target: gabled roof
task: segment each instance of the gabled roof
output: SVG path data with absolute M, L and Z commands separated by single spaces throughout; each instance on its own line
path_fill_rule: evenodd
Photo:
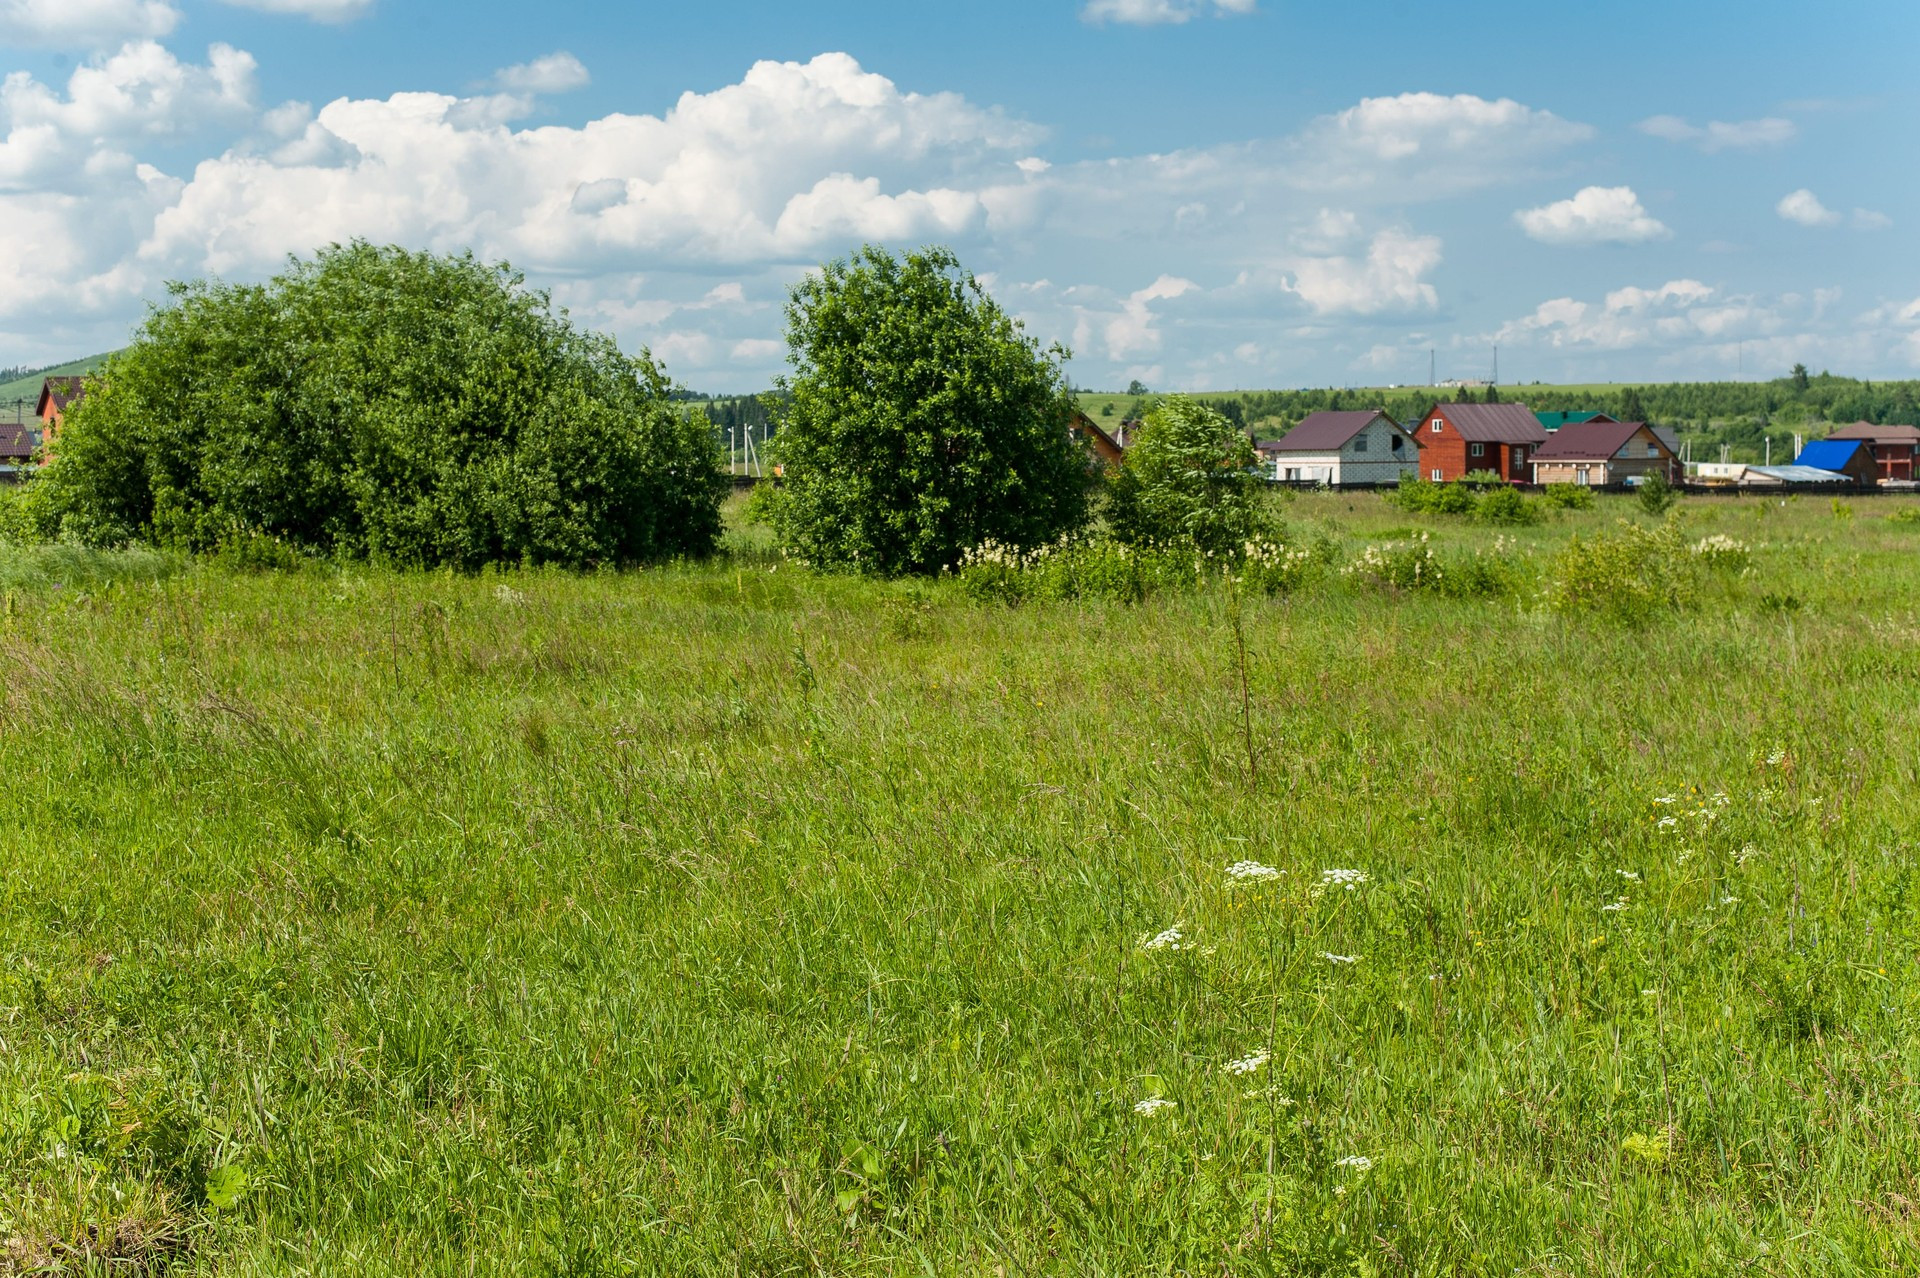
M 1877 425 L 1864 421 L 1833 430 L 1827 438 L 1837 440 L 1864 440 L 1879 443 L 1897 443 L 1920 444 L 1920 428 L 1910 425 Z
M 1463 439 L 1476 443 L 1543 444 L 1550 436 L 1530 409 L 1525 404 L 1467 404 L 1436 402 L 1426 417 L 1443 416 L 1455 425 Z
M 64 414 L 70 404 L 84 396 L 85 378 L 78 376 L 47 377 L 43 383 L 35 414 L 44 420 L 50 419 L 50 410 Z
M 1549 441 L 1536 449 L 1532 458 L 1537 461 L 1589 460 L 1597 461 L 1612 459 L 1646 424 L 1638 422 L 1621 423 L 1610 420 L 1595 419 L 1567 426 L 1554 433 Z
M 1671 427 L 1649 426 L 1650 432 L 1677 457 L 1681 454 L 1681 440 L 1677 431 Z
M 1597 419 L 1616 420 L 1603 412 L 1591 411 L 1565 411 L 1563 412 L 1535 412 L 1535 416 L 1543 428 L 1551 432 L 1566 426 L 1578 424 Z
M 1869 441 L 1848 439 L 1829 439 L 1806 443 L 1801 452 L 1794 460 L 1794 465 L 1830 471 L 1843 471 L 1861 450 L 1870 447 Z
M 0 423 L 0 461 L 24 460 L 30 458 L 34 450 L 35 442 L 31 428 L 25 424 Z
M 1094 421 L 1092 417 L 1080 410 L 1075 410 L 1072 419 L 1072 427 L 1090 437 L 1093 442 L 1106 445 L 1117 456 L 1124 451 L 1114 438 Z
M 1329 452 L 1338 451 L 1375 421 L 1383 418 L 1403 434 L 1407 433 L 1382 410 L 1362 410 L 1358 411 L 1323 411 L 1310 414 L 1280 440 L 1271 443 L 1263 452 Z

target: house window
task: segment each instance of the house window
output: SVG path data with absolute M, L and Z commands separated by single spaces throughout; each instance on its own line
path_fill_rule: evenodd
M 1443 482 L 1443 472 L 1440 468 L 1435 468 L 1430 471 L 1431 482 Z
M 1659 448 L 1657 444 L 1649 444 L 1646 447 L 1646 456 L 1651 459 L 1659 457 Z
M 1512 451 L 1512 461 L 1515 466 L 1524 465 L 1527 460 L 1527 450 L 1525 446 L 1515 446 Z
M 1354 438 L 1353 443 L 1353 452 L 1362 453 L 1369 451 L 1369 437 L 1363 433 Z
M 1431 433 L 1442 433 L 1443 429 L 1443 420 L 1439 419 L 1434 419 L 1431 423 L 1430 427 Z
M 1469 454 L 1473 457 L 1482 457 L 1485 453 L 1485 445 L 1481 443 L 1474 443 L 1470 445 Z
M 1403 442 L 1401 435 L 1395 434 L 1390 437 L 1390 450 L 1396 453 L 1402 450 Z

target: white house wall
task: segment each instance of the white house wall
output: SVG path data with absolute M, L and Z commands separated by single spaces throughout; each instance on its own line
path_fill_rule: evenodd
M 1419 474 L 1419 450 L 1414 442 L 1403 437 L 1400 452 L 1392 451 L 1392 441 L 1397 432 L 1383 419 L 1377 419 L 1337 453 L 1280 453 L 1275 455 L 1273 475 L 1278 480 L 1287 480 L 1290 471 L 1295 472 L 1295 482 L 1318 482 L 1337 486 L 1343 484 L 1390 484 Z M 1354 446 L 1363 436 L 1368 442 L 1364 451 Z

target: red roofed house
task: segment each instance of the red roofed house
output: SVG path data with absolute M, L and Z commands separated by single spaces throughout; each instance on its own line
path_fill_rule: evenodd
M 1318 412 L 1309 415 L 1279 441 L 1264 441 L 1257 446 L 1263 460 L 1272 463 L 1274 480 L 1328 484 L 1395 483 L 1420 474 L 1420 441 L 1381 410 L 1366 411 Z
M 27 424 L 0 423 L 0 482 L 10 482 L 19 478 L 23 471 L 29 467 L 35 448 L 34 432 Z
M 1597 419 L 1563 426 L 1534 452 L 1533 477 L 1537 484 L 1569 483 L 1583 485 L 1618 484 L 1658 473 L 1670 483 L 1679 483 L 1682 467 L 1669 444 L 1644 423 Z
M 1920 477 L 1916 472 L 1920 467 L 1920 429 L 1910 425 L 1875 425 L 1866 421 L 1832 431 L 1826 438 L 1833 440 L 1859 440 L 1871 444 L 1881 480 L 1910 481 Z
M 1421 469 L 1425 478 L 1438 482 L 1456 480 L 1470 472 L 1494 472 L 1507 481 L 1530 482 L 1532 452 L 1551 438 L 1532 411 L 1522 404 L 1472 404 L 1436 402 L 1414 429 L 1421 449 Z
M 46 377 L 37 403 L 36 414 L 44 424 L 45 442 L 50 446 L 63 423 L 66 414 L 84 395 L 84 378 L 78 376 Z

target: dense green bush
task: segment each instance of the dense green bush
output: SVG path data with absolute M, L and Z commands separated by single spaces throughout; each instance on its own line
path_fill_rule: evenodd
M 1173 396 L 1162 401 L 1146 415 L 1109 486 L 1107 521 L 1121 542 L 1137 547 L 1190 547 L 1207 554 L 1228 555 L 1272 531 L 1251 439 L 1218 412 L 1186 396 Z
M 1595 497 L 1590 486 L 1568 483 L 1546 485 L 1542 498 L 1547 506 L 1558 509 L 1571 510 L 1589 510 L 1595 506 Z
M 1589 538 L 1573 537 L 1552 563 L 1548 593 L 1549 605 L 1561 613 L 1595 615 L 1637 626 L 1692 603 L 1696 586 L 1696 556 L 1690 554 L 1677 519 L 1672 517 L 1651 528 L 1622 520 L 1616 531 Z
M 606 337 L 577 331 L 505 267 L 357 243 L 326 250 L 261 287 L 202 282 L 174 286 L 172 304 L 152 314 L 128 349 L 111 360 L 62 430 L 53 459 L 28 494 L 40 531 L 102 546 L 142 541 L 203 552 L 255 537 L 279 539 L 295 550 L 416 565 L 476 566 L 501 560 L 583 566 L 705 554 L 717 540 L 725 481 L 710 427 L 671 405 L 667 380 L 649 358 L 624 356 Z
M 1531 526 L 1544 522 L 1545 508 L 1538 499 L 1528 498 L 1509 485 L 1502 485 L 1487 491 L 1478 498 L 1472 515 L 1476 521 L 1485 524 L 1499 526 Z
M 1385 495 L 1385 500 L 1399 509 L 1413 513 L 1451 515 L 1470 515 L 1478 504 L 1475 494 L 1464 485 L 1455 483 L 1433 482 L 1417 479 L 1406 479 Z
M 791 401 L 772 449 L 786 480 L 769 512 L 785 547 L 815 567 L 888 573 L 933 573 L 956 563 L 966 550 L 991 542 L 1024 549 L 1048 544 L 1085 525 L 1093 473 L 1090 455 L 1069 429 L 1074 403 L 1061 366 L 1063 349 L 1041 350 L 944 248 L 895 256 L 871 245 L 795 285 L 787 311 Z
M 1636 490 L 1636 497 L 1642 509 L 1648 514 L 1657 516 L 1664 515 L 1678 499 L 1679 494 L 1662 474 L 1654 473 L 1646 476 Z

